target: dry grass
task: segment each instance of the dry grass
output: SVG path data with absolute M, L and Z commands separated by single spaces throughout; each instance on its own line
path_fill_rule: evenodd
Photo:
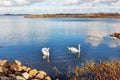
M 86 61 L 86 62 L 81 68 L 77 67 L 75 68 L 74 72 L 74 76 L 70 77 L 70 70 L 69 72 L 70 68 L 68 71 L 69 73 L 69 79 L 72 80 L 120 80 L 120 62 L 118 61 L 112 60 L 110 61 L 100 61 L 100 63 L 98 64 L 94 61 Z
M 110 13 L 112 14 L 108 13 L 107 14 L 103 13 L 97 13 L 99 14 L 96 13 L 94 14 L 32 14 L 26 15 L 23 17 L 28 18 L 120 18 L 120 14 L 114 14 Z

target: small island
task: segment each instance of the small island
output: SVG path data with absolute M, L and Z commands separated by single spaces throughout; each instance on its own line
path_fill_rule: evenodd
M 93 14 L 29 14 L 24 16 L 24 18 L 120 18 L 120 14 L 116 13 L 95 13 Z
M 120 33 L 117 33 L 115 32 L 109 35 L 112 37 L 114 37 L 120 39 Z

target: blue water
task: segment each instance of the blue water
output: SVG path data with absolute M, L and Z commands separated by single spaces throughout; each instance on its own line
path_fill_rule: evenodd
M 112 58 L 120 58 L 120 40 L 111 38 L 109 35 L 114 32 L 120 32 L 120 19 L 103 19 L 95 18 L 97 19 L 85 18 L 78 19 L 74 18 L 57 18 L 53 19 L 48 18 L 44 19 L 36 18 L 24 18 L 21 16 L 11 16 L 13 17 L 5 16 L 0 16 L 0 46 L 4 47 L 0 49 L 0 59 L 7 59 L 10 61 L 12 61 L 16 59 L 21 61 L 24 65 L 29 66 L 33 68 L 35 68 L 39 70 L 43 70 L 49 73 L 52 73 L 53 69 L 51 68 L 56 67 L 57 67 L 60 72 L 65 73 L 67 72 L 67 69 L 70 65 L 73 69 L 77 66 L 82 66 L 80 65 L 86 61 L 84 60 L 93 60 L 97 61 L 102 60 L 108 60 Z M 68 53 L 67 47 L 69 46 L 78 47 L 78 44 L 81 44 L 81 52 L 80 59 L 77 58 L 77 54 L 73 55 L 73 54 Z M 48 47 L 51 49 L 50 52 L 50 63 L 47 62 L 47 60 L 44 60 L 41 55 L 41 48 L 43 48 L 44 47 Z

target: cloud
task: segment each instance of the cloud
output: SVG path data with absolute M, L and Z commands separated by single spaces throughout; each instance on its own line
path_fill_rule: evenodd
M 50 26 L 45 22 L 44 23 L 45 28 L 41 28 L 41 30 L 39 26 L 34 27 L 34 30 L 33 27 L 29 25 L 29 20 L 24 20 L 23 22 L 23 19 L 14 20 L 9 18 L 5 18 L 4 20 L 0 20 L 0 21 L 5 22 L 3 21 L 8 22 L 6 25 L 0 26 L 0 34 L 2 34 L 0 37 L 0 44 L 11 45 L 15 45 L 21 43 L 27 44 L 31 43 L 32 40 L 33 42 L 33 38 L 39 42 L 37 43 L 44 43 L 48 42 L 48 40 L 50 37 L 52 33 L 50 32 L 52 31 L 54 27 L 50 28 L 52 27 L 48 27 Z M 13 33 L 14 28 L 12 22 L 14 21 L 16 22 L 18 26 L 17 26 L 15 31 Z M 43 22 L 40 23 L 39 21 L 35 23 L 38 24 L 43 24 Z M 5 28 L 2 28 L 3 27 Z
M 119 3 L 120 5 L 120 0 L 64 0 L 63 5 L 67 5 L 67 6 L 71 5 L 75 5 L 86 6 L 86 7 L 89 6 L 98 6 L 103 5 L 101 6 L 105 5 L 116 6 L 120 6 Z
M 16 12 L 22 13 L 26 13 L 24 12 L 29 13 L 103 13 L 101 12 L 108 13 L 120 13 L 120 0 L 53 0 L 55 1 L 51 0 L 0 0 L 0 13 L 12 13 L 10 12 L 15 13 L 13 12 L 18 13 Z M 36 5 L 33 5 L 34 4 Z
M 101 44 L 104 40 L 104 38 L 100 37 L 90 36 L 92 37 L 88 37 L 88 40 L 87 38 L 86 42 L 91 44 L 92 46 L 96 47 Z
M 120 40 L 116 39 L 112 39 L 114 40 L 111 40 L 108 44 L 109 47 L 113 48 L 120 47 Z
M 79 4 L 80 0 L 64 0 L 64 2 L 66 5 L 70 5 Z
M 112 3 L 111 4 L 111 5 L 116 6 L 120 6 L 120 0 L 118 2 Z
M 28 5 L 40 2 L 45 1 L 43 0 L 0 0 L 0 6 L 4 7 L 17 6 L 21 6 Z
M 73 5 L 86 6 L 86 7 L 91 6 L 98 6 L 105 5 L 116 6 L 120 6 L 120 0 L 58 0 L 60 1 L 56 0 L 52 1 L 53 0 L 0 0 L 0 6 L 8 7 L 13 6 L 21 6 L 28 5 L 36 3 L 44 2 L 48 2 L 48 5 L 53 5 L 54 7 L 54 5 L 50 3 L 53 3 L 57 5 L 62 5 L 67 6 L 65 5 L 69 6 Z
M 0 1 L 0 6 L 10 6 L 14 4 L 10 1 L 4 0 L 6 1 Z
M 106 3 L 111 3 L 119 1 L 117 0 L 94 0 L 94 2 Z

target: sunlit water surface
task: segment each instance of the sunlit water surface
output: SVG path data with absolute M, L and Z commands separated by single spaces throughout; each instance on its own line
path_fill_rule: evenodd
M 61 73 L 66 73 L 68 67 L 74 68 L 77 66 L 82 66 L 80 65 L 86 61 L 84 60 L 93 60 L 97 61 L 102 60 L 108 60 L 112 58 L 120 58 L 120 40 L 116 39 L 112 39 L 109 35 L 114 32 L 120 32 L 120 19 L 103 19 L 95 18 L 97 19 L 83 18 L 79 19 L 73 18 L 68 18 L 70 19 L 64 18 L 60 18 L 62 19 L 57 18 L 53 19 L 28 18 L 24 18 L 21 16 L 12 16 L 14 17 L 6 16 L 1 16 L 0 19 L 0 46 L 4 47 L 0 49 L 0 59 L 7 59 L 10 61 L 12 61 L 16 59 L 21 61 L 23 64 L 39 70 L 43 70 L 49 73 L 49 74 L 53 72 L 53 67 L 57 67 L 59 71 L 63 72 Z M 77 58 L 77 54 L 73 55 L 68 52 L 67 47 L 68 47 L 72 46 L 77 48 L 79 43 L 80 45 L 81 43 L 81 52 L 80 59 Z M 44 47 L 48 47 L 51 49 L 50 52 L 50 63 L 47 62 L 47 60 L 44 60 L 41 55 L 41 48 L 43 48 Z

